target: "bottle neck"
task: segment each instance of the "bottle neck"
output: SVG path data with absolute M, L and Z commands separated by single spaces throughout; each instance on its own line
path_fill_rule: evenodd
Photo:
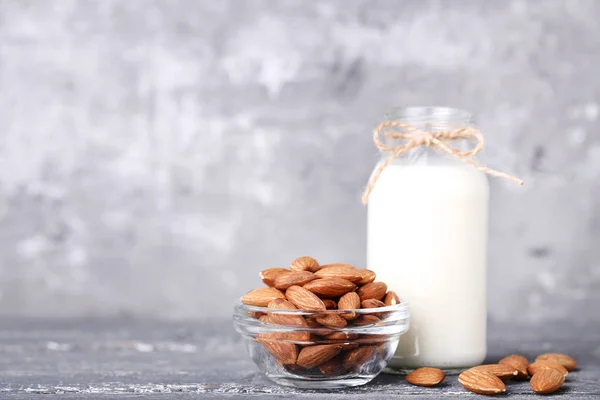
M 472 115 L 464 110 L 444 107 L 410 107 L 406 108 L 396 108 L 385 116 L 385 121 L 393 121 L 405 124 L 420 131 L 428 132 L 435 131 L 452 131 L 475 126 Z M 393 165 L 433 164 L 446 165 L 464 165 L 464 163 L 436 147 L 419 146 L 394 159 Z M 453 140 L 448 144 L 461 151 L 468 151 L 472 145 L 469 140 Z M 393 147 L 405 145 L 408 141 L 404 140 L 385 138 L 384 134 L 384 143 L 388 146 Z M 389 131 L 399 131 L 405 133 L 410 133 L 418 136 L 419 132 L 410 132 L 405 129 L 393 127 Z M 381 153 L 382 160 L 387 158 L 392 154 L 389 150 Z

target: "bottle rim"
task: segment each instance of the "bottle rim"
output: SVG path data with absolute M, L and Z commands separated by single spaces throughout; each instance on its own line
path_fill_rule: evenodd
M 470 126 L 474 124 L 474 118 L 471 113 L 463 109 L 441 106 L 420 106 L 414 107 L 396 107 L 391 109 L 385 116 L 386 120 L 405 122 L 405 123 L 419 127 L 419 125 L 428 123 L 444 125 L 451 125 Z

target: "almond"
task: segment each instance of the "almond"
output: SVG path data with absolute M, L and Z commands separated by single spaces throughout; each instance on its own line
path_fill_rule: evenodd
M 518 370 L 508 365 L 504 364 L 487 364 L 485 365 L 481 365 L 471 368 L 471 370 L 486 372 L 496 376 L 500 378 L 504 382 L 513 378 L 517 377 L 518 373 Z
M 374 299 L 368 299 L 361 302 L 362 309 L 363 308 L 374 308 L 385 307 L 385 305 L 382 301 Z
M 265 314 L 261 312 L 248 311 L 246 314 L 251 318 L 258 319 Z
M 361 326 L 373 325 L 377 324 L 382 321 L 377 317 L 373 315 L 365 314 L 366 315 L 361 315 L 356 319 L 353 321 L 354 325 Z
M 400 304 L 400 300 L 396 293 L 392 291 L 389 291 L 385 296 L 383 301 L 386 306 L 391 306 L 395 305 Z
M 361 305 L 360 298 L 357 293 L 353 292 L 349 292 L 341 297 L 338 302 L 338 310 L 354 310 L 359 309 Z M 340 315 L 345 319 L 350 320 L 356 318 L 357 314 L 354 312 L 348 312 Z
M 563 384 L 565 379 L 564 375 L 557 371 L 552 369 L 539 370 L 531 379 L 530 385 L 534 392 L 541 394 L 549 394 L 554 392 L 558 390 Z
M 328 298 L 334 297 L 341 296 L 347 293 L 356 289 L 356 285 L 349 281 L 345 279 L 339 278 L 323 278 L 311 281 L 304 285 L 304 288 L 320 296 Z
M 360 342 L 363 343 L 373 344 L 378 346 L 384 344 L 388 341 L 389 337 L 388 335 L 382 334 L 366 334 L 361 336 Z
M 265 340 L 276 341 L 283 341 L 290 344 L 302 344 L 311 340 L 311 336 L 309 331 L 278 331 L 276 332 L 270 332 L 259 334 L 258 333 L 257 337 Z M 271 324 L 270 319 L 267 323 Z
M 360 345 L 359 343 L 355 342 L 346 342 L 341 344 L 343 351 L 349 351 L 359 347 Z
M 429 387 L 437 385 L 443 381 L 446 375 L 440 369 L 427 367 L 423 367 L 415 370 L 406 376 L 406 381 L 414 385 Z
M 389 335 L 377 334 L 370 333 L 365 335 L 361 335 L 360 339 L 358 341 L 362 344 L 371 344 L 378 347 L 382 345 L 384 345 L 389 342 Z
M 303 375 L 307 374 L 307 370 L 304 368 L 294 364 L 287 364 L 285 365 L 278 361 L 278 364 L 284 368 L 284 369 L 290 373 L 303 376 Z
M 516 369 L 518 373 L 515 379 L 522 380 L 527 379 L 529 375 L 528 376 L 527 368 L 529 365 L 529 361 L 524 357 L 520 355 L 514 354 L 506 357 L 500 360 L 499 363 L 500 364 L 508 365 Z
M 313 368 L 332 359 L 340 353 L 342 349 L 342 347 L 338 345 L 314 345 L 312 346 L 308 346 L 303 348 L 298 355 L 296 363 L 298 365 L 305 368 Z
M 312 272 L 306 271 L 302 271 L 298 272 L 294 271 L 289 271 L 278 275 L 274 280 L 274 287 L 281 290 L 284 290 L 294 285 L 303 286 L 307 283 L 317 278 Z
M 283 298 L 278 298 L 273 300 L 268 303 L 267 308 L 276 309 L 282 309 L 295 310 L 298 308 L 290 302 Z
M 307 345 L 313 345 L 317 343 L 322 341 L 322 338 L 317 335 L 318 334 L 312 333 L 311 332 L 310 342 L 312 342 Z M 327 330 L 330 332 L 331 332 L 331 330 Z M 322 334 L 321 336 L 323 336 Z
M 343 268 L 352 269 L 356 270 L 356 267 L 350 264 L 340 263 L 333 263 L 329 264 L 326 264 L 321 266 L 322 270 L 324 268 L 338 267 Z
M 547 360 L 542 360 L 534 362 L 527 367 L 528 374 L 531 376 L 535 375 L 539 371 L 547 369 L 553 369 L 559 372 L 566 377 L 568 373 L 567 369 L 563 366 L 555 361 Z
M 347 325 L 347 321 L 339 315 L 334 313 L 327 313 L 316 318 L 316 321 L 320 324 L 327 327 L 338 329 L 345 327 Z
M 281 298 L 286 299 L 283 293 L 277 289 L 270 287 L 268 288 L 262 288 L 253 290 L 249 292 L 242 297 L 242 303 L 248 305 L 262 307 L 266 307 L 269 303 L 271 301 L 277 298 Z
M 263 316 L 259 317 L 259 321 L 263 323 L 270 323 L 270 320 L 268 315 L 261 315 Z
M 361 286 L 374 281 L 376 277 L 376 273 L 372 271 L 367 269 L 357 269 L 357 271 L 361 277 L 361 278 L 358 282 L 354 282 L 358 285 Z
M 356 371 L 358 370 L 372 359 L 376 352 L 374 346 L 361 346 L 349 351 L 344 355 L 343 360 L 343 365 L 345 369 L 352 371 Z
M 289 270 L 282 268 L 270 268 L 264 270 L 260 272 L 260 276 L 262 280 L 267 286 L 272 287 L 274 283 L 274 279 L 279 275 L 286 272 L 289 272 Z
M 316 320 L 316 318 L 312 316 L 306 316 L 306 318 L 305 319 L 309 327 L 313 328 L 317 328 L 321 326 Z
M 352 266 L 344 264 L 332 264 L 334 265 L 325 266 L 321 269 L 315 273 L 319 278 L 339 278 L 347 280 L 353 282 L 357 282 L 362 279 L 360 273 Z
M 319 369 L 323 375 L 330 377 L 333 376 L 340 375 L 345 372 L 345 370 L 342 364 L 342 360 L 340 357 L 336 357 L 320 365 Z
M 302 310 L 313 311 L 323 311 L 326 309 L 324 304 L 322 300 L 313 293 L 302 287 L 298 286 L 291 286 L 286 290 L 285 297 L 298 308 Z
M 275 340 L 263 338 L 258 338 L 257 342 L 261 344 L 283 365 L 292 364 L 296 363 L 298 355 L 298 350 L 296 345 L 294 344 L 279 340 Z
M 300 327 L 304 327 L 308 328 L 308 324 L 302 315 L 297 315 L 274 312 L 268 313 L 270 323 L 280 325 L 295 326 Z M 275 299 L 268 304 L 268 308 L 296 310 L 296 306 L 290 302 L 286 300 L 280 299 Z
M 461 373 L 458 378 L 459 383 L 469 391 L 479 394 L 490 395 L 504 393 L 506 390 L 505 384 L 497 376 L 484 372 L 470 369 Z
M 501 363 L 505 363 L 506 361 L 517 362 L 521 364 L 529 365 L 529 362 L 527 358 L 521 355 L 517 354 L 512 354 L 506 357 L 505 357 L 498 362 Z
M 325 299 L 321 300 L 323 301 L 326 307 L 326 309 L 330 310 L 331 309 L 337 309 L 337 304 L 334 300 L 330 299 Z
M 308 256 L 304 256 L 296 259 L 291 263 L 290 268 L 293 271 L 304 271 L 315 272 L 319 270 L 320 266 L 316 259 Z
M 547 353 L 540 355 L 536 358 L 536 362 L 541 360 L 545 361 L 546 360 L 557 362 L 563 366 L 569 371 L 573 370 L 577 367 L 577 363 L 575 359 L 565 354 L 559 353 Z
M 293 331 L 289 332 L 280 332 L 280 338 L 299 345 L 304 345 L 314 343 L 313 337 L 309 331 Z
M 375 299 L 379 300 L 383 299 L 387 291 L 387 284 L 380 282 L 374 282 L 366 284 L 358 289 L 357 293 L 362 301 L 369 299 Z
M 328 335 L 327 334 L 326 339 L 333 340 L 354 340 L 358 338 L 359 334 L 344 332 L 334 332 Z
M 319 341 L 319 344 L 325 344 L 338 345 L 342 347 L 342 351 L 348 351 L 356 348 L 360 346 L 360 344 L 356 342 L 352 342 L 336 340 L 323 340 Z
M 336 331 L 330 328 L 324 327 L 316 321 L 316 317 L 314 318 L 310 317 L 312 318 L 307 317 L 306 319 L 307 323 L 311 329 L 310 330 L 313 335 L 323 336 L 324 337 Z M 315 337 L 313 341 L 315 342 L 322 341 L 322 338 Z
M 377 352 L 380 358 L 384 360 L 387 359 L 391 359 L 392 356 L 395 351 L 395 348 L 388 346 L 387 347 L 387 343 L 384 343 L 377 346 Z

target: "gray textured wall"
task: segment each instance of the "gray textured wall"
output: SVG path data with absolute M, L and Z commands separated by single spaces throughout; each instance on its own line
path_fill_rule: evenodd
M 529 319 L 600 318 L 600 95 L 600 0 L 494 1 L 233 1 L 66 1 L 0 0 L 0 314 L 42 315 L 153 314 L 167 318 L 230 314 L 230 301 L 258 283 L 257 270 L 285 264 L 298 255 L 311 254 L 324 261 L 365 262 L 366 210 L 358 199 L 377 157 L 369 132 L 391 106 L 441 104 L 471 109 L 488 137 L 488 164 L 520 175 L 527 183 L 523 189 L 492 179 L 490 310 L 493 319 Z

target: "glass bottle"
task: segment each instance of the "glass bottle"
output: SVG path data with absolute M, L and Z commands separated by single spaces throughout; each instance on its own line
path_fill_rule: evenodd
M 420 146 L 397 158 L 384 170 L 374 186 L 368 201 L 368 268 L 375 270 L 379 280 L 383 281 L 404 300 L 409 302 L 411 310 L 411 328 L 402 338 L 389 367 L 397 369 L 410 369 L 426 366 L 451 370 L 481 364 L 486 354 L 486 282 L 488 231 L 489 188 L 486 174 L 434 147 Z M 473 118 L 468 112 L 456 109 L 436 107 L 399 108 L 389 115 L 387 120 L 404 122 L 422 130 L 450 130 L 473 126 Z M 456 141 L 450 144 L 465 151 L 469 144 Z M 381 163 L 389 156 L 388 152 L 382 152 Z

